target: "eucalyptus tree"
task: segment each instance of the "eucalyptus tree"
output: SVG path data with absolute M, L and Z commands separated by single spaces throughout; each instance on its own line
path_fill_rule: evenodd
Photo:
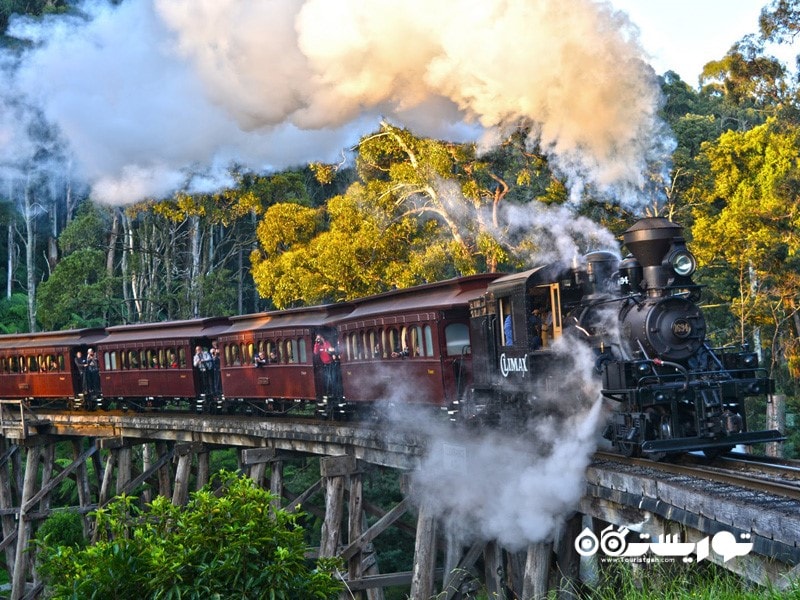
M 728 131 L 715 143 L 705 145 L 702 157 L 708 167 L 696 179 L 691 193 L 695 200 L 694 207 L 693 248 L 706 272 L 723 279 L 726 272 L 734 276 L 728 280 L 736 283 L 727 290 L 717 286 L 715 291 L 738 319 L 736 338 L 741 342 L 753 342 L 753 333 L 762 330 L 767 333 L 774 368 L 787 359 L 791 366 L 800 364 L 800 208 L 797 201 L 800 190 L 800 128 L 772 119 L 746 132 Z
M 525 133 L 514 134 L 490 152 L 479 156 L 475 144 L 460 144 L 417 137 L 408 131 L 383 122 L 378 131 L 364 137 L 358 145 L 355 169 L 359 180 L 319 209 L 292 203 L 276 204 L 267 210 L 258 227 L 259 248 L 252 254 L 253 275 L 260 293 L 279 307 L 308 303 L 339 301 L 430 281 L 521 265 L 518 245 L 507 236 L 500 206 L 505 203 L 523 204 L 535 199 L 556 202 L 566 199 L 565 187 L 552 175 L 543 156 L 524 145 Z M 327 182 L 335 169 L 314 165 L 315 173 Z

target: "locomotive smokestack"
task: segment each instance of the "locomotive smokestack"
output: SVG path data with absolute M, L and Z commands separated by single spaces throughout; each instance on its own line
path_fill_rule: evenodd
M 640 220 L 623 233 L 623 243 L 644 268 L 655 266 L 660 266 L 664 257 L 675 239 L 679 237 L 682 231 L 681 227 L 664 218 L 646 218 Z
M 675 244 L 683 241 L 681 234 L 683 228 L 666 219 L 654 217 L 641 219 L 626 231 L 623 235 L 623 241 L 625 245 L 642 268 L 643 278 L 643 286 L 653 294 L 655 290 L 662 288 L 667 285 L 668 273 L 661 267 L 666 255 Z

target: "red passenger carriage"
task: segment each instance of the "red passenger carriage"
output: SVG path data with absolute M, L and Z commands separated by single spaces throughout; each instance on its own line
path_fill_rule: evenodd
M 232 317 L 230 326 L 219 338 L 222 355 L 222 384 L 227 409 L 232 410 L 241 404 L 262 412 L 283 412 L 301 401 L 317 401 L 323 396 L 321 366 L 313 355 L 314 340 L 318 334 L 327 335 L 334 344 L 336 331 L 331 324 L 339 314 L 348 310 L 347 304 L 301 308 Z M 267 363 L 256 366 L 255 357 L 262 352 Z
M 472 365 L 469 332 L 469 302 L 483 295 L 489 282 L 497 278 L 499 274 L 482 274 L 393 291 L 353 302 L 353 310 L 338 321 L 339 339 L 342 355 L 342 375 L 344 395 L 349 403 L 358 403 L 391 400 L 402 403 L 425 404 L 442 407 L 459 399 L 470 381 Z
M 195 347 L 210 349 L 214 340 L 229 326 L 229 319 L 218 317 L 191 320 L 116 326 L 107 328 L 108 335 L 100 346 L 101 380 L 103 394 L 107 401 L 116 400 L 123 409 L 130 407 L 138 409 L 160 407 L 171 401 L 186 401 L 195 402 L 198 410 L 202 412 L 210 407 L 211 394 L 202 388 L 199 371 L 192 366 Z
M 51 401 L 81 399 L 83 392 L 83 381 L 74 361 L 77 351 L 85 355 L 87 351 L 105 337 L 105 331 L 100 328 L 92 328 L 59 332 L 14 334 L 3 336 L 3 342 L 0 346 L 0 399 L 33 399 Z

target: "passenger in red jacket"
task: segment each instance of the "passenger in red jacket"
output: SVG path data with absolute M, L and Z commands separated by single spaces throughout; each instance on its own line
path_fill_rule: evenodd
M 319 360 L 322 365 L 323 373 L 323 380 L 324 388 L 323 392 L 325 396 L 335 395 L 336 389 L 335 383 L 337 379 L 336 375 L 336 371 L 338 364 L 335 348 L 322 335 L 317 335 L 313 349 L 313 353 Z

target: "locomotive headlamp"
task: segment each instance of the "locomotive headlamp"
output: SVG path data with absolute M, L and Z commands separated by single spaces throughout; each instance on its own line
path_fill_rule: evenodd
M 675 251 L 669 258 L 670 264 L 677 275 L 682 276 L 689 276 L 695 272 L 696 268 L 696 260 L 692 254 L 686 249 Z

